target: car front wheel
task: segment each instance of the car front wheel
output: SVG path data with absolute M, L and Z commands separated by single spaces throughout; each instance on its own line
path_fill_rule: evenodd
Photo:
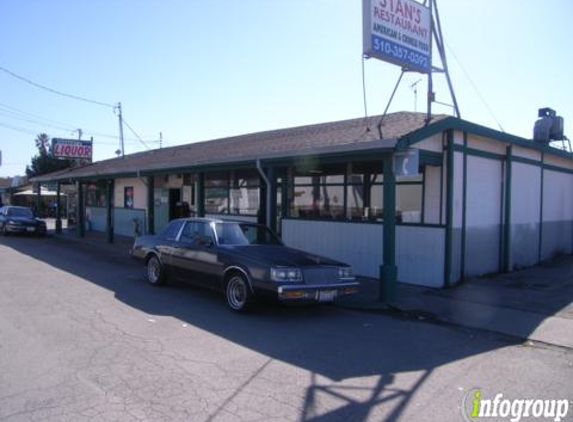
M 164 269 L 159 259 L 156 255 L 152 255 L 147 261 L 146 272 L 146 277 L 148 282 L 153 285 L 159 285 L 164 284 L 165 278 Z
M 246 312 L 253 306 L 254 298 L 247 281 L 244 276 L 236 274 L 231 277 L 226 287 L 226 296 L 228 305 L 234 312 Z

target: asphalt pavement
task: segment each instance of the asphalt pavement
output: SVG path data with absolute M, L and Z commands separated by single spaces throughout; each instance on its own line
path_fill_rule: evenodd
M 478 330 L 386 310 L 358 312 L 333 306 L 288 307 L 265 303 L 249 316 L 230 313 L 221 294 L 175 283 L 160 289 L 146 284 L 141 266 L 126 255 L 130 238 L 116 238 L 114 245 L 108 245 L 92 233 L 78 241 L 72 234 L 42 238 L 9 236 L 0 240 L 0 421 L 298 421 L 302 422 L 335 421 L 462 421 L 462 405 L 477 386 L 487 398 L 501 392 L 508 398 L 573 398 L 570 385 L 573 374 L 573 351 L 484 330 Z

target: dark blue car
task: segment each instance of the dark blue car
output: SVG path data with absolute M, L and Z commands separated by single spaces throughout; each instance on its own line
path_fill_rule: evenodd
M 42 220 L 35 217 L 31 209 L 27 207 L 15 206 L 4 206 L 0 208 L 0 231 L 4 236 L 12 233 L 46 235 L 46 223 Z
M 240 312 L 249 310 L 259 296 L 270 296 L 282 301 L 317 302 L 331 302 L 342 296 L 357 293 L 358 285 L 349 265 L 326 258 L 286 247 L 267 227 L 258 224 L 205 218 L 175 219 L 158 235 L 136 237 L 132 250 L 132 256 L 144 261 L 146 268 L 146 278 L 150 284 L 159 285 L 171 277 L 224 292 L 229 306 L 234 311 Z

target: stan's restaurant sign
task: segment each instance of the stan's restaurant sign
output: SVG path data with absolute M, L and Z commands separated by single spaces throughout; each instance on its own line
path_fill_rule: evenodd
M 53 138 L 52 141 L 52 154 L 55 158 L 76 159 L 87 160 L 92 161 L 92 141 L 86 141 L 69 139 Z
M 374 57 L 400 66 L 406 69 L 426 73 L 431 72 L 431 17 L 429 8 L 413 0 L 363 0 L 363 40 L 364 56 L 369 57 Z

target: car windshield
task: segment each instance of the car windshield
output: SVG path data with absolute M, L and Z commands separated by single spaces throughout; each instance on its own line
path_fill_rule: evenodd
M 280 241 L 267 227 L 253 224 L 243 223 L 216 223 L 215 228 L 217 235 L 219 245 L 281 245 Z
M 28 208 L 10 208 L 6 211 L 8 216 L 20 217 L 24 217 L 33 218 L 33 214 L 32 211 Z

